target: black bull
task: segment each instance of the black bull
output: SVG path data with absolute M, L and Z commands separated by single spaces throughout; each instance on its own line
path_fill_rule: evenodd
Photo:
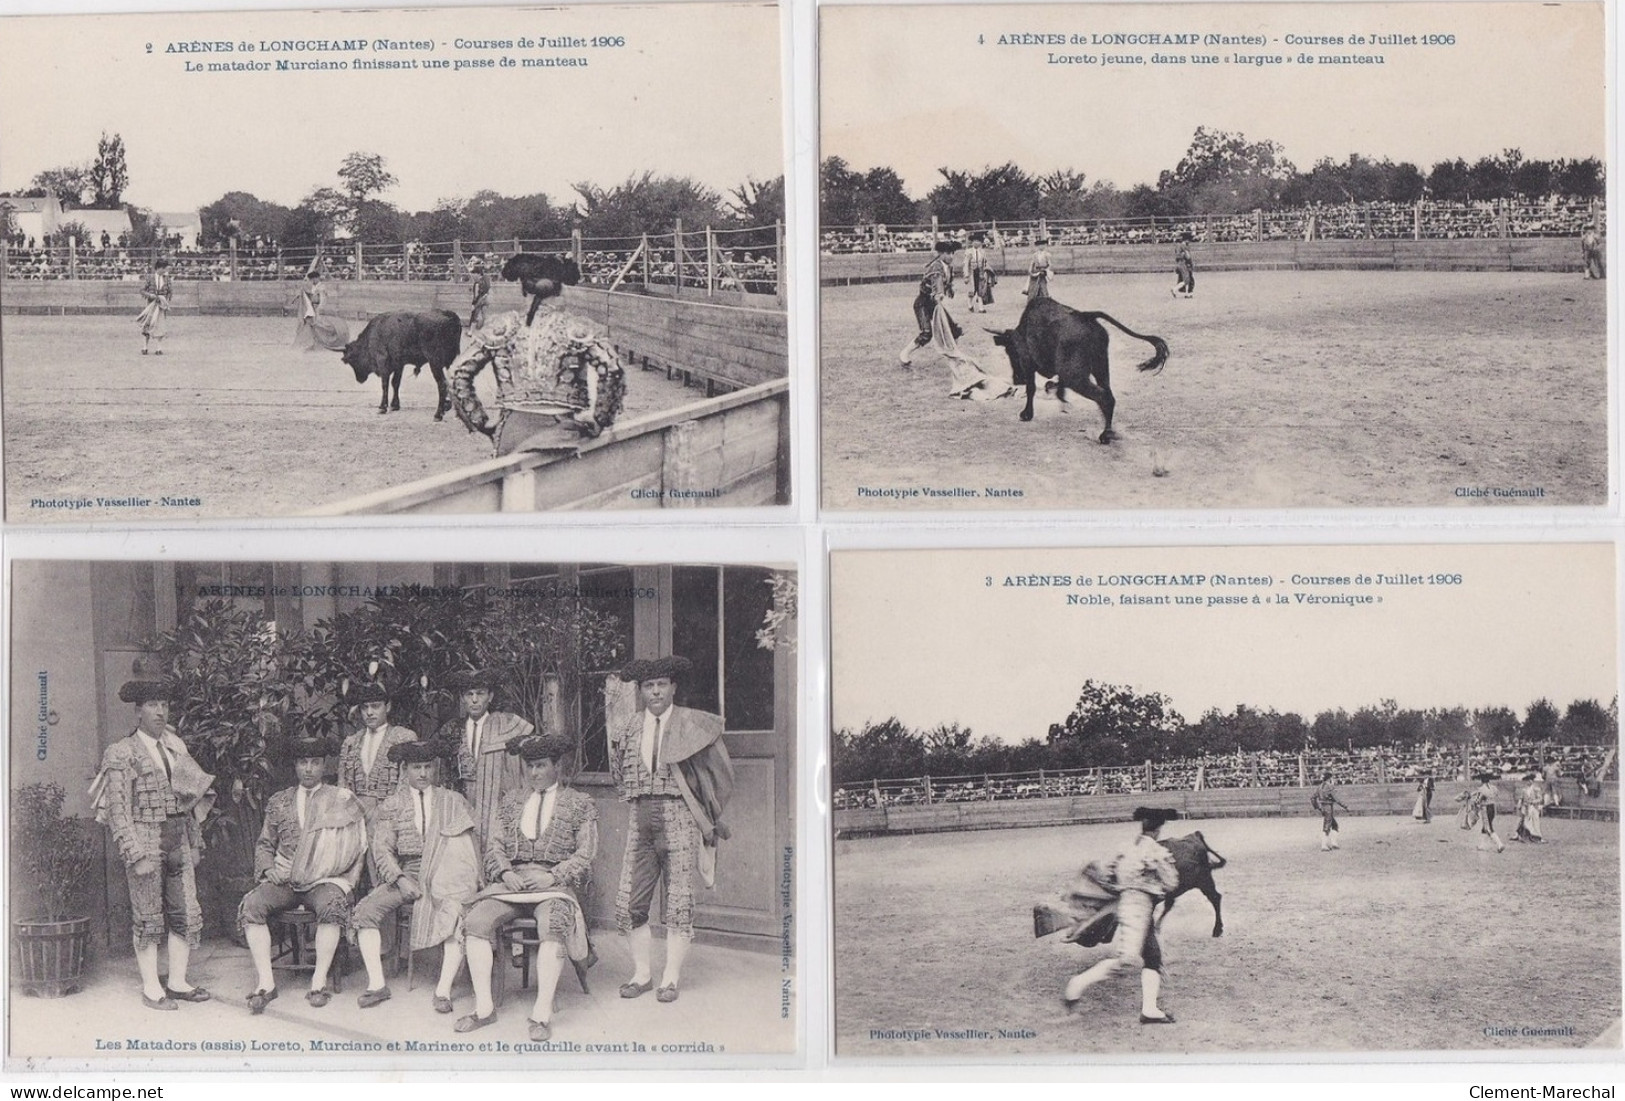
M 412 364 L 416 375 L 426 363 L 430 368 L 439 392 L 435 420 L 442 420 L 450 407 L 445 372 L 459 355 L 462 327 L 459 316 L 447 310 L 391 311 L 372 318 L 358 336 L 344 348 L 342 359 L 353 370 L 358 383 L 364 383 L 369 376 L 376 375 L 381 379 L 382 394 L 379 414 L 400 409 L 399 389 L 405 367 Z
M 1227 861 L 1209 846 L 1199 830 L 1188 835 L 1160 841 L 1173 854 L 1178 874 L 1178 884 L 1163 900 L 1163 907 L 1156 920 L 1159 927 L 1179 896 L 1193 889 L 1201 891 L 1214 908 L 1215 920 L 1211 936 L 1220 937 L 1223 933 L 1221 897 L 1213 878 L 1213 871 L 1225 866 Z M 1116 930 L 1115 904 L 1099 908 L 1101 904 L 1097 894 L 1092 904 L 1085 903 L 1082 909 L 1043 902 L 1034 907 L 1034 936 L 1042 937 L 1063 929 L 1068 930 L 1063 938 L 1085 946 L 1093 946 L 1110 941 Z
M 1031 422 L 1037 375 L 1057 379 L 1057 397 L 1064 402 L 1068 389 L 1094 401 L 1101 410 L 1105 425 L 1098 441 L 1105 445 L 1117 437 L 1111 426 L 1116 401 L 1110 387 L 1109 334 L 1101 322 L 1106 321 L 1126 334 L 1152 344 L 1154 355 L 1137 366 L 1140 371 L 1161 371 L 1170 353 L 1163 338 L 1136 333 L 1102 311 L 1078 311 L 1049 297 L 1030 298 L 1015 329 L 987 330 L 1011 360 L 1013 384 L 1025 387 L 1027 399 L 1019 419 Z

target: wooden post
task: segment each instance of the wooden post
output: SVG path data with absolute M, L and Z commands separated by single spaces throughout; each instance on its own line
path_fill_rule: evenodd
M 931 218 L 931 233 L 933 248 L 940 238 L 940 230 L 939 219 L 934 213 Z
M 571 249 L 573 258 L 578 268 L 585 274 L 583 239 L 580 229 L 576 227 L 571 230 Z
M 990 776 L 984 774 L 984 790 L 986 801 L 993 802 L 993 796 L 990 779 Z M 933 217 L 933 222 L 935 225 L 935 217 Z
M 355 244 L 354 254 L 355 262 L 355 269 L 354 280 L 360 282 L 363 278 L 363 264 L 364 260 L 362 243 L 358 240 Z
M 651 259 L 650 240 L 648 234 L 644 233 L 641 237 L 641 243 L 640 247 L 643 259 L 642 271 L 643 275 L 642 283 L 645 289 L 649 289 L 651 278 Z
M 68 278 L 76 281 L 78 277 L 77 268 L 77 237 L 68 234 Z
M 786 300 L 785 261 L 785 238 L 783 222 L 775 222 L 775 295 L 777 303 L 784 306 Z
M 1148 759 L 1144 763 L 1145 783 L 1145 789 L 1147 793 L 1155 790 L 1154 785 L 1154 777 L 1153 764 L 1152 760 Z
M 1423 210 L 1423 201 L 1419 198 L 1416 202 L 1413 211 L 1413 240 L 1420 240 L 1422 236 Z
M 676 221 L 673 235 L 674 245 L 675 297 L 680 297 L 683 283 L 684 254 L 683 233 L 683 223 L 679 217 Z
M 1305 753 L 1301 752 L 1298 756 L 1298 784 L 1300 788 L 1307 786 L 1307 761 Z
M 923 779 L 924 787 L 925 801 L 927 805 L 931 805 L 933 801 L 933 788 L 931 776 L 927 775 Z
M 1255 240 L 1262 243 L 1265 239 L 1264 230 L 1263 213 L 1261 209 L 1256 209 L 1254 215 L 1254 226 Z
M 237 243 L 237 238 L 234 236 L 228 239 L 229 249 L 229 271 L 232 282 L 237 282 L 239 278 L 239 273 Z
M 715 295 L 717 288 L 717 252 L 715 236 L 713 228 L 708 225 L 705 230 L 706 248 L 706 292 L 708 297 Z
M 459 237 L 452 242 L 452 267 L 454 276 L 459 278 L 467 271 L 463 260 L 462 245 Z

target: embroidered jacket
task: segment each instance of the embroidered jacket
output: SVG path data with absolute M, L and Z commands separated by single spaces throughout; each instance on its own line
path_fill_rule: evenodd
M 370 772 L 364 768 L 363 747 L 366 732 L 364 728 L 346 738 L 339 752 L 338 785 L 354 792 L 361 801 L 364 809 L 369 816 L 377 805 L 399 786 L 402 773 L 401 766 L 388 758 L 388 749 L 397 743 L 417 741 L 417 736 L 411 729 L 390 724 L 385 726 Z
M 503 800 L 498 817 L 499 828 L 487 843 L 485 865 L 488 878 L 494 882 L 517 864 L 534 863 L 548 865 L 557 883 L 579 892 L 589 878 L 598 843 L 597 810 L 591 798 L 578 790 L 559 785 L 552 818 L 536 840 L 526 838 L 521 829 L 521 817 L 531 792 L 513 793 Z

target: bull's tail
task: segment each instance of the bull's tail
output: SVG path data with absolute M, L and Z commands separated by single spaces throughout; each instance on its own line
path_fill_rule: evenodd
M 1150 358 L 1138 365 L 1138 370 L 1142 372 L 1161 372 L 1170 354 L 1167 343 L 1161 338 L 1153 335 L 1141 334 L 1130 329 L 1106 313 L 1099 311 L 1087 311 L 1086 316 L 1108 322 L 1129 336 L 1148 342 L 1153 346 L 1154 352 Z
M 1209 847 L 1206 852 L 1210 858 L 1209 865 L 1211 869 L 1217 869 L 1225 867 L 1227 863 L 1226 859 Z

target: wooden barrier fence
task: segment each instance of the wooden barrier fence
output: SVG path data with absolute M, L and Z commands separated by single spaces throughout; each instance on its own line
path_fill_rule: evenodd
M 1580 272 L 1583 268 L 1577 239 L 1561 238 L 1280 241 L 1276 242 L 1192 243 L 1189 248 L 1199 277 L 1203 272 L 1253 270 L 1328 270 L 1539 271 Z M 1054 274 L 1109 274 L 1164 273 L 1173 278 L 1173 245 L 1050 245 Z M 825 286 L 918 280 L 930 258 L 929 252 L 904 253 L 855 253 L 820 256 L 820 283 Z M 1034 248 L 1028 245 L 989 249 L 1001 278 L 1000 293 L 1017 296 L 1024 285 Z
M 521 512 L 607 508 L 753 507 L 789 502 L 789 383 L 780 379 L 613 426 L 598 438 L 584 443 L 577 453 L 521 453 L 495 458 L 409 484 L 333 503 L 305 514 L 313 516 L 376 514 Z
M 1016 828 L 1129 821 L 1135 807 L 1143 805 L 1178 808 L 1184 818 L 1313 817 L 1316 813 L 1308 804 L 1314 788 L 1285 787 L 1220 789 L 948 803 L 837 809 L 832 814 L 837 837 Z M 1414 782 L 1344 786 L 1337 789 L 1338 798 L 1350 808 L 1340 816 L 1410 815 L 1416 796 Z M 1619 783 L 1605 782 L 1598 797 L 1571 796 L 1565 784 L 1564 806 L 1555 810 L 1558 816 L 1618 819 Z M 1454 796 L 1477 785 L 1445 780 L 1437 784 L 1432 810 L 1436 818 L 1451 817 L 1458 810 Z M 1515 811 L 1514 783 L 1504 781 L 1498 788 L 1497 811 L 1510 815 Z

